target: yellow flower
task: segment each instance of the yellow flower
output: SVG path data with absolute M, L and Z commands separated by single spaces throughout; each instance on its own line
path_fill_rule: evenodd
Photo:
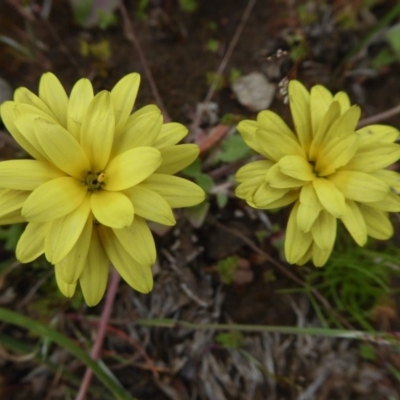
M 13 101 L 5 102 L 1 107 L 1 117 L 14 138 L 34 159 L 5 161 L 0 163 L 0 186 L 5 189 L 0 196 L 0 201 L 11 203 L 14 196 L 19 202 L 9 212 L 17 214 L 22 207 L 21 215 L 29 222 L 17 245 L 16 254 L 20 262 L 30 262 L 44 253 L 48 261 L 55 265 L 56 277 L 61 293 L 72 297 L 78 280 L 88 305 L 96 305 L 104 295 L 110 261 L 125 281 L 135 289 L 146 294 L 153 286 L 151 267 L 157 257 L 154 241 L 145 219 L 168 225 L 175 225 L 172 208 L 193 206 L 205 199 L 203 190 L 190 181 L 172 175 L 188 165 L 198 156 L 199 150 L 195 144 L 177 144 L 187 133 L 186 127 L 177 123 L 163 123 L 161 112 L 155 105 L 146 106 L 131 114 L 139 86 L 140 76 L 134 72 L 122 78 L 111 91 L 103 91 L 94 96 L 90 80 L 81 79 L 74 86 L 69 97 L 54 74 L 46 73 L 41 78 L 38 97 L 24 87 L 17 90 Z
M 294 133 L 278 115 L 270 111 L 260 111 L 256 121 L 245 120 L 238 125 L 238 129 L 247 144 L 266 159 L 250 163 L 239 169 L 235 177 L 240 183 L 235 193 L 253 207 L 260 209 L 274 209 L 294 203 L 287 226 L 285 245 L 285 255 L 289 263 L 302 265 L 312 258 L 316 266 L 324 265 L 332 252 L 336 236 L 337 219 L 341 220 L 358 245 L 364 246 L 368 236 L 378 239 L 389 239 L 394 232 L 387 212 L 400 211 L 400 199 L 396 192 L 400 190 L 400 173 L 385 169 L 400 158 L 400 146 L 394 143 L 400 133 L 393 126 L 373 125 L 356 130 L 361 108 L 355 105 L 351 106 L 348 96 L 342 91 L 333 96 L 325 87 L 318 85 L 313 87 L 309 93 L 299 81 L 291 81 L 289 85 L 289 101 L 295 129 Z

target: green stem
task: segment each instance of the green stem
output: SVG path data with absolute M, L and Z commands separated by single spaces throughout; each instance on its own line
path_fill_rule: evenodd
M 59 345 L 64 348 L 89 367 L 101 382 L 107 387 L 117 400 L 132 400 L 132 397 L 123 389 L 115 378 L 103 370 L 100 363 L 93 360 L 90 357 L 85 351 L 80 348 L 71 340 L 65 336 L 51 328 L 36 321 L 7 309 L 0 307 L 0 320 L 6 323 L 12 324 L 28 330 L 44 338 L 48 338 Z
M 314 328 L 306 328 L 279 326 L 252 325 L 236 324 L 221 324 L 217 323 L 201 324 L 197 324 L 185 321 L 169 319 L 138 319 L 135 323 L 141 326 L 175 329 L 213 330 L 222 330 L 248 332 L 274 332 L 284 334 L 307 335 L 327 337 L 352 339 L 363 340 L 397 340 L 390 333 L 370 332 L 340 329 Z

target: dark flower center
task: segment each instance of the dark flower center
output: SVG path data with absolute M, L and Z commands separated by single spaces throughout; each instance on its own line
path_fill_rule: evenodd
M 89 171 L 86 178 L 85 183 L 90 191 L 95 191 L 99 190 L 104 183 L 105 178 L 106 176 L 104 172 L 93 173 Z

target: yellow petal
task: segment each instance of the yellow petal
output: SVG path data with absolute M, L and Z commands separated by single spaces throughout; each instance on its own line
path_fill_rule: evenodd
M 362 202 L 373 202 L 382 200 L 389 194 L 390 188 L 386 183 L 379 179 L 366 173 L 353 171 L 339 171 L 329 177 L 329 181 L 333 182 L 341 193 L 345 196 L 346 199 Z
M 26 227 L 19 240 L 16 249 L 16 256 L 19 261 L 23 263 L 28 263 L 34 260 L 44 253 L 44 245 L 45 235 L 48 228 L 48 224 L 42 223 L 29 223 Z
M 333 124 L 340 116 L 340 106 L 338 102 L 334 102 L 330 104 L 330 105 L 327 111 L 318 125 L 318 130 L 313 132 L 314 136 L 310 147 L 309 156 L 309 160 L 314 161 L 317 159 L 323 147 L 322 145 L 325 137 L 330 128 Z M 311 115 L 313 116 L 313 112 Z
M 337 218 L 341 218 L 345 211 L 345 198 L 341 191 L 336 187 L 334 183 L 328 180 L 322 178 L 318 178 L 313 181 L 313 185 L 319 200 L 324 209 L 325 209 Z
M 352 170 L 364 172 L 373 172 L 388 167 L 397 161 L 400 157 L 400 145 L 387 143 L 373 143 L 357 151 L 357 152 L 351 160 L 345 167 L 346 170 Z
M 369 201 L 368 206 L 379 210 L 390 212 L 399 212 L 400 210 L 400 196 L 394 192 L 390 192 L 386 197 L 379 201 L 374 202 L 370 202 Z
M 165 199 L 156 192 L 141 185 L 137 185 L 126 192 L 133 204 L 136 214 L 146 219 L 165 225 L 170 226 L 175 225 L 176 222 L 170 206 Z
M 36 136 L 40 145 L 49 159 L 56 167 L 79 180 L 82 180 L 90 169 L 88 158 L 76 139 L 65 129 L 58 125 L 45 120 L 37 118 L 35 121 Z
M 45 222 L 60 218 L 68 214 L 73 211 L 81 205 L 87 193 L 86 189 L 78 182 L 74 179 L 69 177 L 62 177 L 50 181 L 40 186 L 31 193 L 27 199 L 22 209 L 22 215 L 30 222 Z
M 305 232 L 309 232 L 313 223 L 317 218 L 319 214 L 322 209 L 322 206 L 318 198 L 312 183 L 307 183 L 309 184 L 303 186 L 301 190 L 299 199 L 300 203 L 297 213 L 297 224 L 300 231 Z
M 357 144 L 358 138 L 356 134 L 350 134 L 344 137 L 339 137 L 332 140 L 325 144 L 316 159 L 315 169 L 319 176 L 326 176 L 332 174 L 339 168 L 347 164 L 353 157 L 357 150 Z
M 393 236 L 394 231 L 387 212 L 368 207 L 367 203 L 366 205 L 361 204 L 359 207 L 365 221 L 367 229 L 367 234 L 373 238 L 380 240 L 386 240 Z
M 38 160 L 47 160 L 47 157 L 38 142 L 35 131 L 34 122 L 37 116 L 33 114 L 20 114 L 18 110 L 18 105 L 8 112 L 5 117 L 4 122 L 15 139 L 28 154 Z M 3 103 L 2 110 L 5 108 L 6 103 Z
M 50 180 L 64 176 L 64 174 L 47 162 L 32 160 L 8 160 L 0 163 L 0 177 L 1 187 L 20 190 L 33 190 L 42 184 Z
M 92 172 L 97 173 L 104 170 L 109 158 L 114 139 L 115 122 L 114 113 L 114 109 L 111 102 L 110 93 L 106 91 L 102 91 L 94 97 L 88 106 L 82 122 L 80 141 L 81 145 L 89 160 Z
M 374 171 L 371 175 L 381 180 L 387 184 L 393 190 L 397 192 L 400 192 L 400 173 L 390 170 L 382 170 L 378 171 Z
M 26 199 L 29 196 L 30 192 L 9 189 L 5 189 L 0 191 L 0 215 L 1 217 L 13 212 L 21 209 Z
M 183 124 L 173 122 L 169 122 L 162 125 L 161 129 L 158 135 L 153 144 L 153 147 L 160 149 L 177 144 L 179 142 L 188 134 L 188 130 Z
M 194 144 L 182 144 L 173 146 L 165 147 L 159 150 L 161 154 L 162 160 L 161 164 L 156 171 L 157 173 L 162 174 L 174 174 L 180 171 L 184 168 L 191 164 L 198 156 L 200 151 L 198 146 Z
M 313 264 L 317 267 L 322 267 L 327 262 L 332 251 L 331 249 L 325 250 L 320 248 L 315 244 L 317 243 L 313 243 L 312 250 L 312 256 Z
M 336 237 L 337 223 L 337 219 L 332 215 L 326 211 L 322 210 L 313 224 L 311 228 L 311 232 L 315 243 L 321 250 L 332 251 L 335 241 Z
M 47 231 L 45 241 L 45 252 L 47 260 L 53 264 L 58 264 L 59 268 L 66 272 L 62 273 L 63 280 L 69 283 L 76 282 L 83 267 L 84 258 L 86 255 L 89 243 L 91 230 L 91 221 L 88 222 L 91 207 L 90 202 L 90 194 L 87 194 L 81 205 L 72 212 L 63 217 L 51 222 Z
M 335 101 L 339 103 L 341 108 L 341 114 L 342 114 L 348 110 L 351 106 L 350 100 L 348 96 L 345 92 L 341 91 L 341 92 L 336 93 L 333 98 L 333 101 Z
M 150 265 L 141 264 L 137 263 L 135 259 L 129 255 L 116 237 L 112 230 L 103 226 L 99 226 L 98 231 L 103 245 L 107 254 L 115 268 L 124 280 L 132 287 L 136 290 L 142 293 L 147 293 L 151 291 L 153 287 L 153 279 Z
M 41 112 L 53 119 L 57 122 L 57 118 L 55 115 L 43 100 L 41 99 L 32 92 L 26 88 L 20 87 L 15 91 L 14 95 L 14 99 L 16 103 L 21 103 L 24 105 L 28 105 L 33 107 L 32 112 L 33 113 Z
M 299 144 L 297 140 L 289 136 L 285 135 L 278 135 L 275 133 L 265 130 L 257 130 L 257 138 L 261 147 L 263 151 L 259 152 L 268 159 L 272 161 L 277 162 L 282 158 L 289 155 L 294 155 L 299 156 L 304 158 L 306 157 L 305 153 L 303 149 Z
M 71 92 L 69 101 L 68 105 L 67 116 L 67 127 L 68 131 L 72 134 L 75 139 L 79 141 L 80 137 L 80 134 L 83 118 L 86 113 L 88 106 L 94 97 L 93 90 L 91 83 L 88 79 L 82 78 L 75 84 Z
M 294 206 L 290 214 L 287 226 L 285 241 L 285 256 L 287 260 L 290 264 L 294 264 L 301 260 L 307 252 L 312 242 L 312 236 L 310 232 L 304 233 L 299 230 L 297 224 L 297 215 L 299 204 L 298 201 Z
M 71 297 L 74 295 L 76 287 L 76 283 L 70 284 L 66 283 L 62 278 L 59 273 L 57 269 L 55 269 L 55 275 L 57 284 L 62 294 L 66 297 Z
M 84 268 L 86 261 L 91 241 L 92 229 L 92 219 L 88 219 L 84 229 L 81 235 L 75 245 L 69 253 L 60 261 L 55 264 L 55 268 L 57 272 L 64 282 L 70 284 L 76 283 L 80 277 Z
M 263 183 L 254 193 L 251 199 L 249 199 L 254 204 L 256 208 L 263 209 L 269 208 L 270 204 L 283 197 L 290 189 L 277 189 L 270 187 L 267 183 Z
M 365 221 L 361 212 L 358 205 L 354 201 L 348 200 L 346 202 L 346 211 L 341 219 L 347 229 L 355 241 L 359 246 L 364 246 L 367 241 L 367 229 Z
M 173 176 L 158 174 L 154 174 L 138 185 L 151 190 L 159 194 L 168 203 L 171 208 L 184 207 L 190 207 L 201 203 L 205 198 L 205 191 L 192 182 L 182 178 Z
M 310 94 L 302 84 L 299 81 L 293 80 L 289 82 L 288 90 L 289 92 L 289 102 L 296 133 L 302 148 L 308 153 L 311 142 L 313 137 L 310 113 Z
M 121 228 L 128 227 L 132 223 L 134 216 L 134 207 L 128 197 L 124 194 L 120 192 L 109 192 L 104 190 L 100 190 L 93 193 L 91 197 L 91 203 L 92 211 L 97 221 L 106 226 L 114 228 Z
M 328 130 L 324 138 L 323 143 L 324 146 L 329 146 L 329 142 L 332 140 L 343 136 L 344 137 L 351 133 L 355 132 L 356 127 L 360 117 L 361 112 L 360 107 L 354 105 L 342 114 L 331 126 Z
M 264 209 L 275 209 L 283 207 L 292 203 L 299 199 L 299 191 L 297 190 L 291 190 L 280 198 L 274 201 L 270 202 L 266 208 Z
M 265 156 L 264 152 L 259 143 L 256 133 L 260 126 L 258 122 L 250 120 L 243 120 L 237 125 L 237 129 L 245 142 L 250 148 L 259 153 Z
M 105 171 L 106 174 L 105 187 L 108 191 L 120 191 L 131 187 L 141 182 L 152 174 L 161 164 L 162 160 L 160 151 L 151 147 L 139 147 L 127 151 L 117 156 L 111 160 Z
M 113 150 L 113 154 L 119 154 L 136 147 L 152 146 L 161 131 L 163 119 L 160 109 L 153 105 L 143 107 L 143 108 L 135 112 L 129 117 L 124 129 L 118 137 Z
M 92 307 L 98 304 L 102 298 L 105 292 L 109 273 L 109 259 L 100 240 L 97 230 L 95 227 L 92 232 L 91 241 L 84 268 L 80 277 L 79 281 L 84 298 L 88 306 Z
M 370 125 L 357 130 L 357 134 L 361 137 L 359 143 L 360 147 L 374 143 L 378 142 L 383 143 L 392 143 L 396 141 L 399 136 L 399 131 L 395 128 L 391 126 L 383 125 Z
M 50 72 L 47 72 L 42 75 L 39 86 L 39 96 L 41 100 L 43 100 L 50 109 L 57 119 L 62 126 L 66 128 L 67 124 L 68 97 L 63 87 L 60 82 L 55 75 Z
M 140 75 L 137 73 L 130 73 L 118 81 L 111 91 L 112 102 L 114 106 L 115 120 L 115 126 L 116 132 L 120 132 L 124 128 L 129 116 L 132 111 L 135 102 L 139 87 L 140 83 Z
M 3 225 L 8 225 L 15 224 L 19 223 L 26 222 L 24 218 L 21 215 L 21 209 L 17 209 L 17 210 L 10 212 L 0 217 L 0 224 Z
M 269 169 L 265 177 L 265 181 L 273 188 L 278 189 L 295 189 L 299 188 L 305 184 L 306 182 L 302 180 L 296 179 L 285 174 L 280 170 L 279 163 L 276 163 Z
M 144 219 L 136 215 L 135 218 L 131 226 L 123 229 L 113 229 L 114 233 L 121 244 L 128 253 L 140 264 L 153 265 L 156 260 L 156 250 L 154 240 L 151 232 L 147 224 Z
M 324 86 L 320 85 L 316 85 L 311 88 L 310 94 L 310 103 L 311 117 L 312 133 L 316 134 L 333 100 L 333 96 Z
M 305 158 L 295 155 L 289 155 L 280 159 L 278 163 L 279 168 L 282 173 L 288 176 L 299 180 L 306 181 L 312 181 L 315 177 L 312 166 Z
M 261 160 L 257 161 L 251 162 L 245 165 L 238 170 L 235 176 L 236 181 L 241 183 L 249 179 L 257 177 L 264 177 L 268 171 L 274 163 L 268 160 Z
M 262 110 L 257 116 L 257 120 L 259 128 L 269 131 L 277 135 L 284 135 L 289 137 L 294 140 L 297 140 L 296 136 L 293 132 L 287 125 L 281 117 L 275 113 L 269 110 Z
M 307 263 L 312 258 L 313 252 L 313 243 L 310 243 L 310 245 L 308 249 L 304 254 L 295 264 L 301 266 Z
M 263 176 L 259 176 L 252 178 L 245 181 L 237 186 L 235 190 L 235 195 L 239 198 L 244 200 L 248 197 L 249 193 L 253 193 L 257 190 L 259 186 L 265 183 L 265 177 Z

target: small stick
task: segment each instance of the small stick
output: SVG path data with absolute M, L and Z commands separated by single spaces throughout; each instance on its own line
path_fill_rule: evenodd
M 215 221 L 215 224 L 220 228 L 234 235 L 239 238 L 257 253 L 263 256 L 280 271 L 292 280 L 304 287 L 305 282 L 299 277 L 290 271 L 278 262 L 271 257 L 246 236 L 237 230 L 232 228 L 228 228 L 219 222 Z M 350 324 L 339 315 L 332 307 L 326 298 L 315 288 L 310 288 L 315 297 L 338 319 L 348 329 L 354 330 L 351 324 Z
M 126 9 L 124 5 L 122 0 L 119 0 L 119 7 L 123 21 L 125 36 L 133 45 L 137 53 L 147 79 L 150 85 L 152 93 L 157 103 L 161 110 L 164 117 L 164 122 L 169 122 L 170 118 L 163 102 L 152 74 L 139 42 L 134 32 L 132 23 L 129 17 Z
M 363 119 L 358 123 L 357 128 L 360 128 L 380 121 L 383 120 L 390 118 L 398 114 L 400 114 L 400 105 L 397 106 L 383 112 L 377 114 Z
M 211 99 L 219 82 L 223 72 L 231 56 L 234 49 L 243 30 L 249 16 L 257 0 L 249 0 L 240 22 L 231 41 L 225 54 L 218 68 L 213 82 L 208 91 L 203 103 L 207 104 Z M 192 125 L 192 132 L 196 132 L 200 124 L 201 118 L 204 111 L 203 109 L 199 109 L 198 113 L 196 115 Z
M 113 307 L 120 279 L 119 275 L 113 267 L 111 271 L 110 281 L 107 290 L 106 298 L 103 310 L 99 322 L 97 335 L 92 349 L 91 356 L 93 360 L 98 360 L 105 336 Z M 79 391 L 75 400 L 84 400 L 92 378 L 93 373 L 91 369 L 87 368 L 79 390 Z

